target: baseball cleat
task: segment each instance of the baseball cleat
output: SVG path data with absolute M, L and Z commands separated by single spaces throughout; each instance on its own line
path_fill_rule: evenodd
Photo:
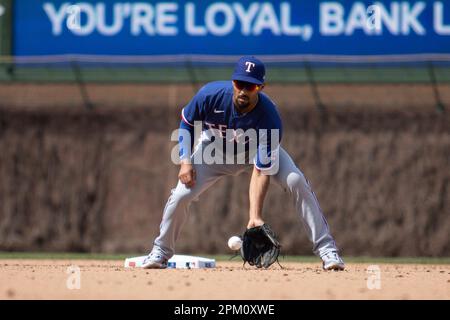
M 142 268 L 147 269 L 163 269 L 167 268 L 168 263 L 168 259 L 167 259 L 159 253 L 157 253 L 151 252 L 145 260 L 143 261 Z
M 326 254 L 322 257 L 323 263 L 323 269 L 329 271 L 333 270 L 340 271 L 344 270 L 345 268 L 345 264 L 338 254 L 337 251 L 333 251 Z

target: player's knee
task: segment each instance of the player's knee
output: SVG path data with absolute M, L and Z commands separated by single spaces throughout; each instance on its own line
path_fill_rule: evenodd
M 288 187 L 291 192 L 303 192 L 303 190 L 308 189 L 308 185 L 306 181 L 306 180 L 302 174 L 295 172 L 290 174 L 289 174 L 287 178 L 287 183 Z

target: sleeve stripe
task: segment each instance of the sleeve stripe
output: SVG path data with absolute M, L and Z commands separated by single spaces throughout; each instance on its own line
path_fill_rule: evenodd
M 184 109 L 182 109 L 181 115 L 182 119 L 184 122 L 192 127 L 193 127 L 195 126 L 188 121 L 187 120 L 184 115 Z

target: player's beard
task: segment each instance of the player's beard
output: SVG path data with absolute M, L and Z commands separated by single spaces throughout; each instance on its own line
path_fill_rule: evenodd
M 238 110 L 245 110 L 250 104 L 250 100 L 248 96 L 239 96 L 235 99 L 234 103 Z M 241 98 L 243 99 L 240 99 Z

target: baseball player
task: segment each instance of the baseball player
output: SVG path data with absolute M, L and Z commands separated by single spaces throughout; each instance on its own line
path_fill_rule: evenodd
M 258 227 L 264 224 L 262 213 L 264 200 L 271 180 L 279 185 L 293 197 L 295 209 L 304 225 L 307 235 L 313 246 L 313 252 L 322 259 L 324 270 L 343 270 L 346 266 L 341 258 L 317 199 L 306 178 L 280 144 L 282 136 L 282 123 L 276 105 L 263 91 L 265 80 L 265 65 L 254 56 L 244 56 L 237 62 L 231 81 L 218 81 L 209 83 L 200 89 L 193 98 L 181 111 L 181 117 L 179 141 L 180 149 L 180 167 L 177 187 L 173 189 L 165 207 L 159 233 L 153 244 L 153 248 L 143 263 L 143 268 L 166 268 L 168 260 L 174 255 L 175 243 L 187 216 L 190 203 L 195 200 L 206 190 L 214 185 L 217 180 L 226 175 L 237 175 L 245 171 L 251 171 L 249 191 L 249 220 L 246 228 Z M 202 126 L 202 133 L 193 152 L 194 126 L 200 122 Z M 206 150 L 210 150 L 213 143 L 215 147 L 214 161 L 202 161 Z M 234 146 L 229 153 L 230 145 Z

